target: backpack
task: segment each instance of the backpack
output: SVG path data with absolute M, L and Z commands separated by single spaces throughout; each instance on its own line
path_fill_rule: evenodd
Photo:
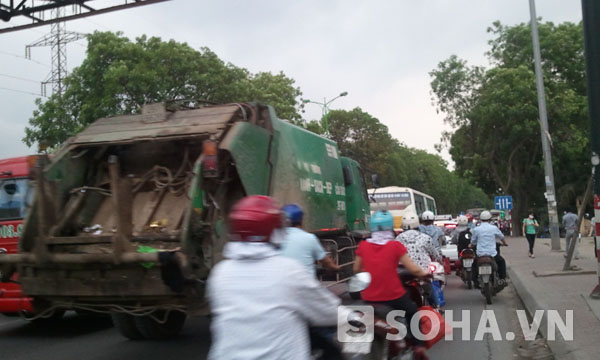
M 472 235 L 470 229 L 466 229 L 459 233 L 458 237 L 458 241 L 457 248 L 459 254 L 461 253 L 460 252 L 466 248 L 467 248 L 471 241 Z

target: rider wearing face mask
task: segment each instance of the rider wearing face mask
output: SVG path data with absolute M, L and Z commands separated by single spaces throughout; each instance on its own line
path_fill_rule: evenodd
M 405 231 L 397 236 L 396 240 L 401 242 L 407 249 L 410 259 L 418 265 L 423 270 L 427 271 L 432 261 L 442 263 L 442 255 L 436 248 L 433 239 L 428 235 L 413 229 L 409 226 L 407 231 Z M 433 291 L 431 283 L 425 282 L 424 287 L 430 303 L 436 307 L 439 307 L 439 305 Z
M 354 266 L 354 273 L 365 271 L 371 273 L 371 282 L 367 288 L 361 292 L 362 299 L 368 302 L 384 304 L 394 309 L 406 311 L 406 319 L 409 324 L 413 316 L 418 310 L 417 306 L 412 300 L 404 288 L 397 272 L 398 263 L 403 264 L 405 268 L 418 277 L 427 277 L 428 273 L 411 260 L 405 246 L 400 242 L 395 240 L 393 215 L 386 211 L 378 211 L 370 218 L 371 238 L 359 243 Z M 415 345 L 413 349 L 415 359 L 428 359 L 423 342 L 413 337 Z M 410 337 L 411 333 L 409 325 L 408 330 Z
M 529 257 L 534 258 L 534 250 L 533 252 L 534 246 L 535 238 L 539 225 L 532 211 L 527 218 L 523 220 L 523 226 L 522 230 L 526 237 L 529 244 L 529 254 L 528 252 Z
M 307 324 L 318 326 L 332 326 L 337 323 L 339 299 L 323 287 L 305 267 L 296 260 L 281 256 L 272 243 L 274 236 L 283 226 L 282 213 L 271 197 L 253 195 L 242 199 L 234 205 L 229 215 L 230 240 L 225 246 L 223 253 L 225 259 L 220 262 L 212 269 L 207 284 L 207 295 L 212 313 L 211 331 L 213 339 L 208 359 L 246 359 L 266 360 L 290 359 L 307 360 L 311 357 Z M 347 316 L 352 312 L 341 306 L 340 311 Z

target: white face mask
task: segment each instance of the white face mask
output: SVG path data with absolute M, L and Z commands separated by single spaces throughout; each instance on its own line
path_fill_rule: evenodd
M 529 219 L 534 219 L 534 216 L 533 215 L 529 215 Z

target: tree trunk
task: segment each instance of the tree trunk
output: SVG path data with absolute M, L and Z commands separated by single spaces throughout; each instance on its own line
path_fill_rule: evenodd
M 525 216 L 528 210 L 529 206 L 529 196 L 525 193 L 521 191 L 517 190 L 514 194 L 512 216 L 512 221 L 513 236 L 523 236 L 522 231 L 522 220 Z

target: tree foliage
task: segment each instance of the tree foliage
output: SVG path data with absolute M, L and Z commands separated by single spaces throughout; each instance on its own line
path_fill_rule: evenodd
M 333 110 L 328 113 L 330 137 L 337 142 L 339 149 L 342 154 L 358 161 L 367 173 L 378 173 L 382 186 L 404 186 L 413 188 L 431 195 L 436 199 L 439 212 L 456 214 L 468 208 L 490 205 L 490 199 L 485 193 L 457 175 L 447 169 L 447 163 L 438 156 L 424 151 L 407 147 L 391 136 L 387 127 L 376 118 L 359 108 L 348 111 L 342 110 Z M 317 120 L 308 123 L 307 128 L 318 133 L 324 133 Z
M 444 137 L 459 174 L 469 179 L 490 194 L 511 194 L 515 199 L 514 217 L 518 222 L 529 208 L 543 209 L 545 202 L 544 195 L 545 185 L 532 45 L 529 23 L 507 27 L 496 21 L 488 30 L 494 37 L 489 43 L 491 48 L 487 53 L 491 63 L 490 68 L 471 66 L 454 55 L 443 61 L 430 73 L 432 90 L 439 111 L 444 113 L 453 130 Z M 548 22 L 539 25 L 540 42 L 555 178 L 560 207 L 574 206 L 576 192 L 583 192 L 589 170 L 587 164 L 589 149 L 585 85 L 585 66 L 583 54 L 583 38 L 581 24 L 566 23 L 558 25 Z
M 37 108 L 29 122 L 24 142 L 30 146 L 37 142 L 51 146 L 57 146 L 95 120 L 106 116 L 139 113 L 143 104 L 156 102 L 177 100 L 204 101 L 217 103 L 259 101 L 273 105 L 280 117 L 294 121 L 300 120 L 298 99 L 301 93 L 292 80 L 282 73 L 274 74 L 267 72 L 251 73 L 245 69 L 223 61 L 214 53 L 207 48 L 196 50 L 186 44 L 173 41 L 163 41 L 159 38 L 143 36 L 132 42 L 119 33 L 96 32 L 88 36 L 87 55 L 82 64 L 64 79 L 65 92 L 62 98 L 54 95 L 46 102 L 37 101 Z

